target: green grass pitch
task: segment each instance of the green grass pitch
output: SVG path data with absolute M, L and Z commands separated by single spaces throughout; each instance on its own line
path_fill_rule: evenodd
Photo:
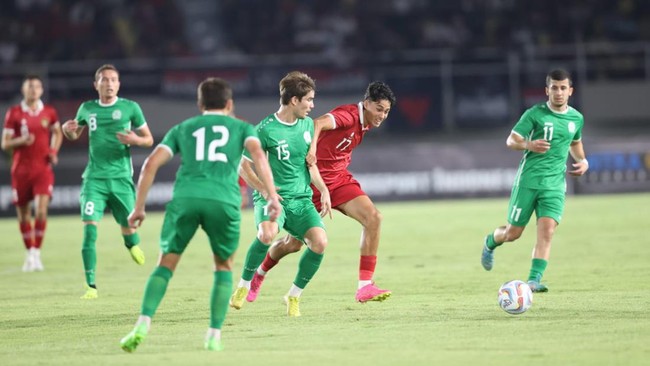
M 144 285 L 156 262 L 162 213 L 151 213 L 140 232 L 148 263 L 137 267 L 123 246 L 117 225 L 108 214 L 99 226 L 97 277 L 100 299 L 83 302 L 83 273 L 80 253 L 82 230 L 78 216 L 50 217 L 42 258 L 47 271 L 40 273 L 22 273 L 23 250 L 15 219 L 0 219 L 1 244 L 0 269 L 0 365 L 197 365 L 201 364 L 266 365 L 643 365 L 650 357 L 650 194 L 568 197 L 564 220 L 556 233 L 549 265 L 544 279 L 551 292 L 535 295 L 532 309 L 516 317 L 501 311 L 496 303 L 498 286 L 510 279 L 527 279 L 536 226 L 530 225 L 521 239 L 496 250 L 495 269 L 486 273 L 479 264 L 483 236 L 505 221 L 507 198 L 494 199 L 377 204 L 385 218 L 375 281 L 394 293 L 385 303 L 355 304 L 360 225 L 338 213 L 331 222 L 326 218 L 330 243 L 320 271 L 303 294 L 300 318 L 287 318 L 281 298 L 289 288 L 297 267 L 298 255 L 287 257 L 269 274 L 257 302 L 229 312 L 223 331 L 225 352 L 213 353 L 201 349 L 208 322 L 208 300 L 212 278 L 211 256 L 205 235 L 199 231 L 182 259 L 154 321 L 150 334 L 134 355 L 122 352 L 117 341 L 130 330 L 138 314 Z M 255 233 L 251 210 L 243 214 L 241 242 L 234 269 L 234 281 L 238 280 L 245 252 Z

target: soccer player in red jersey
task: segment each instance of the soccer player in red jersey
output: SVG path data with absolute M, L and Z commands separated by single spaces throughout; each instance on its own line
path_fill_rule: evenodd
M 13 201 L 16 208 L 20 229 L 27 252 L 26 259 L 22 268 L 24 272 L 40 271 L 44 269 L 40 256 L 40 251 L 46 227 L 48 206 L 51 198 L 54 181 L 52 166 L 58 162 L 57 153 L 62 143 L 62 134 L 57 113 L 53 107 L 42 102 L 43 84 L 39 76 L 29 75 L 24 78 L 21 91 L 24 98 L 19 105 L 13 106 L 6 112 L 1 147 L 3 151 L 13 151 L 13 160 L 11 169 Z M 32 226 L 31 201 L 35 202 L 35 220 Z
M 387 117 L 391 108 L 397 100 L 386 83 L 375 81 L 368 85 L 363 101 L 356 104 L 342 105 L 315 120 L 315 131 L 307 161 L 309 165 L 316 163 L 320 173 L 330 192 L 332 206 L 344 214 L 358 221 L 363 227 L 361 236 L 358 290 L 355 297 L 357 302 L 382 301 L 391 295 L 390 291 L 378 288 L 372 280 L 376 265 L 382 217 L 372 201 L 361 188 L 359 183 L 348 170 L 353 150 L 361 143 L 364 136 L 370 129 L 378 128 Z M 289 235 L 273 243 L 266 257 L 253 277 L 247 301 L 251 302 L 255 300 L 267 272 L 276 265 L 281 258 L 302 248 L 302 242 Z M 321 210 L 319 190 L 314 189 L 313 200 L 317 210 Z

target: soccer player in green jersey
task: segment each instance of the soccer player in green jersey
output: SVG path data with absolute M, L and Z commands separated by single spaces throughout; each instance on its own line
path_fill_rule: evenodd
M 508 212 L 507 225 L 498 227 L 486 237 L 481 260 L 482 266 L 488 271 L 492 269 L 494 261 L 494 249 L 506 242 L 514 241 L 520 238 L 534 211 L 537 218 L 537 240 L 533 253 L 532 264 L 528 279 L 528 284 L 533 292 L 548 292 L 548 287 L 540 282 L 547 266 L 550 254 L 551 241 L 556 228 L 561 220 L 565 204 L 566 183 L 565 178 L 567 154 L 570 154 L 575 161 L 569 174 L 581 177 L 589 168 L 581 140 L 584 121 L 582 114 L 567 104 L 573 91 L 570 73 L 561 69 L 556 69 L 547 74 L 545 90 L 549 101 L 532 106 L 523 114 L 507 139 L 507 146 L 512 149 L 524 152 L 512 190 Z
M 267 154 L 276 185 L 282 198 L 283 211 L 276 222 L 271 221 L 265 208 L 267 204 L 267 193 L 261 184 L 246 154 L 241 167 L 240 174 L 255 191 L 253 195 L 254 201 L 254 212 L 258 233 L 248 250 L 240 281 L 230 300 L 230 305 L 236 309 L 240 309 L 248 293 L 254 273 L 265 257 L 270 245 L 280 229 L 284 229 L 294 237 L 304 242 L 308 248 L 300 259 L 298 271 L 285 299 L 288 316 L 300 316 L 299 301 L 303 290 L 320 267 L 327 241 L 327 237 L 321 217 L 332 213 L 329 192 L 315 165 L 308 167 L 305 160 L 313 137 L 314 129 L 313 120 L 306 115 L 312 110 L 315 91 L 315 83 L 308 75 L 295 71 L 286 75 L 279 83 L 281 102 L 280 109 L 263 120 L 256 126 L 263 149 Z M 311 200 L 312 192 L 310 182 L 321 192 L 322 207 L 320 215 Z
M 158 264 L 146 284 L 140 315 L 133 330 L 120 341 L 122 349 L 132 353 L 146 336 L 150 328 L 151 320 L 165 293 L 169 282 L 183 252 L 199 226 L 207 233 L 212 251 L 215 265 L 214 279 L 210 301 L 210 323 L 205 342 L 205 349 L 218 351 L 222 349 L 221 330 L 228 308 L 228 300 L 232 286 L 232 260 L 239 243 L 241 197 L 238 182 L 238 169 L 244 147 L 256 165 L 262 186 L 268 197 L 264 208 L 271 223 L 276 220 L 281 210 L 271 171 L 254 127 L 247 123 L 229 116 L 229 112 L 233 108 L 232 89 L 226 81 L 218 78 L 208 78 L 198 86 L 198 105 L 202 113 L 173 127 L 145 161 L 138 181 L 136 207 L 128 219 L 131 227 L 138 227 L 145 218 L 145 201 L 158 169 L 169 161 L 177 154 L 181 154 L 181 163 L 176 176 L 172 199 L 166 207 L 160 238 L 161 253 Z
M 84 224 L 83 235 L 82 256 L 85 272 L 86 292 L 81 299 L 94 299 L 98 297 L 97 287 L 95 282 L 97 225 L 101 219 L 107 206 L 111 209 L 115 219 L 120 226 L 125 245 L 134 261 L 141 266 L 145 262 L 144 253 L 138 245 L 140 240 L 134 228 L 129 227 L 127 217 L 133 209 L 135 198 L 135 191 L 132 177 L 133 171 L 130 146 L 150 147 L 153 143 L 153 138 L 145 120 L 143 113 L 138 103 L 117 96 L 120 87 L 119 72 L 113 65 L 107 64 L 98 68 L 95 74 L 94 86 L 99 95 L 99 99 L 87 101 L 81 104 L 75 119 L 67 121 L 62 128 L 64 135 L 71 140 L 77 140 L 87 125 L 88 129 L 89 149 L 88 163 L 82 176 L 83 180 L 80 197 L 81 218 Z

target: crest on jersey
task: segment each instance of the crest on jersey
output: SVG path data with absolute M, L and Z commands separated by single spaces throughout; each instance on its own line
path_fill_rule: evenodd
M 576 130 L 576 126 L 574 122 L 569 122 L 568 127 L 569 132 L 574 133 Z
M 112 114 L 112 118 L 115 120 L 117 120 L 121 119 L 122 115 L 121 111 L 119 110 L 114 110 Z
M 309 144 L 311 143 L 311 133 L 310 135 L 309 131 L 305 131 L 303 136 L 306 143 Z
M 42 119 L 41 122 L 41 124 L 43 128 L 47 128 L 49 124 L 49 121 L 46 119 Z

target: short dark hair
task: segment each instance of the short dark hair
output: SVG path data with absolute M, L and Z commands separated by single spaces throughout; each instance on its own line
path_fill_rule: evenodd
M 231 86 L 226 80 L 215 77 L 209 77 L 200 83 L 197 89 L 197 102 L 200 108 L 207 110 L 216 109 L 221 109 L 225 108 L 228 101 L 232 99 L 233 94 Z
M 43 83 L 43 81 L 41 77 L 39 75 L 35 74 L 26 74 L 23 79 L 23 83 L 30 80 L 37 80 Z
M 569 85 L 572 86 L 572 81 L 571 76 L 569 72 L 563 69 L 554 69 L 547 74 L 546 79 L 546 86 L 550 86 L 552 80 L 558 81 L 569 80 Z
M 300 100 L 311 91 L 315 91 L 315 81 L 305 73 L 298 71 L 291 71 L 279 83 L 279 88 L 281 99 L 281 105 L 288 105 L 291 99 L 295 96 Z
M 364 100 L 369 100 L 375 102 L 386 100 L 390 103 L 391 107 L 396 103 L 396 98 L 394 94 L 388 85 L 380 81 L 374 81 L 369 84 L 367 88 L 364 96 Z
M 118 78 L 119 76 L 119 72 L 117 68 L 112 64 L 104 64 L 97 69 L 95 73 L 95 81 L 97 81 L 98 80 L 101 73 L 106 70 L 112 70 L 118 73 Z

